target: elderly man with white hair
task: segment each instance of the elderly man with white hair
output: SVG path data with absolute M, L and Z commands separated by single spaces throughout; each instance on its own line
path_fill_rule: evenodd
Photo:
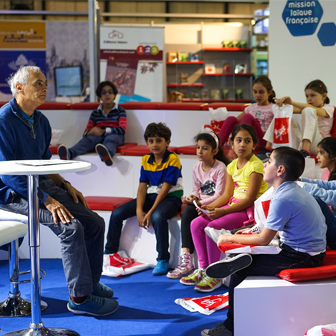
M 67 308 L 75 314 L 86 314 L 98 316 L 112 314 L 119 306 L 118 302 L 112 299 L 113 291 L 108 287 L 99 282 L 102 270 L 104 234 L 105 226 L 104 220 L 88 208 L 87 202 L 81 193 L 59 175 L 40 176 L 38 194 L 40 206 L 39 214 L 40 222 L 50 228 L 60 239 L 63 265 L 70 296 Z M 51 153 L 49 147 L 51 136 L 51 128 L 48 120 L 40 111 L 36 110 L 38 106 L 45 102 L 48 89 L 46 77 L 37 66 L 27 66 L 19 69 L 8 81 L 14 98 L 0 109 L 0 161 L 17 160 L 28 160 L 51 159 Z M 27 180 L 25 176 L 0 175 L 0 206 L 2 210 L 28 215 L 27 186 Z

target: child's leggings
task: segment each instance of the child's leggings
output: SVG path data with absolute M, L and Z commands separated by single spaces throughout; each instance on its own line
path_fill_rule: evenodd
M 216 243 L 211 240 L 205 233 L 204 228 L 208 226 L 217 229 L 225 229 L 230 230 L 241 227 L 245 224 L 243 223 L 249 220 L 246 210 L 242 210 L 242 211 L 231 213 L 219 218 L 212 220 L 206 216 L 200 216 L 191 222 L 191 231 L 193 240 L 197 254 L 199 262 L 200 268 L 204 269 L 211 264 L 220 260 L 221 251 L 218 248 Z M 228 205 L 224 205 L 222 208 L 228 207 Z
M 226 119 L 219 133 L 220 143 L 222 147 L 226 141 L 227 142 L 229 136 L 232 132 L 234 128 L 237 124 L 247 124 L 252 126 L 255 130 L 259 141 L 256 150 L 260 150 L 262 148 L 266 146 L 266 142 L 263 138 L 264 134 L 263 130 L 261 128 L 259 121 L 250 114 L 244 114 L 240 121 L 240 123 L 236 117 L 231 116 Z

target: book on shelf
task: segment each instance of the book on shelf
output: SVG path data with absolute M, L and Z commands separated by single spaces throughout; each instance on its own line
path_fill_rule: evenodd
M 239 63 L 241 64 L 236 64 L 235 67 L 235 71 L 233 71 L 237 74 L 240 74 L 247 73 L 247 71 L 248 65 L 245 63 Z
M 220 98 L 220 90 L 218 89 L 211 89 L 210 92 L 210 99 L 217 100 L 221 99 Z
M 186 52 L 178 52 L 178 61 L 180 62 L 184 62 L 188 61 L 188 53 Z
M 196 52 L 190 52 L 189 54 L 189 58 L 192 63 L 194 61 L 195 62 L 199 61 L 199 54 Z
M 207 63 L 209 64 L 205 64 L 205 74 L 215 74 L 216 72 L 215 64 L 213 64 Z
M 209 93 L 208 89 L 204 89 L 201 91 L 201 95 L 202 99 L 209 99 Z
M 192 90 L 192 94 L 191 92 L 192 99 L 199 99 L 200 97 L 199 91 L 197 90 Z
M 168 62 L 174 62 L 178 61 L 178 53 L 175 51 L 171 51 L 167 53 Z
M 225 63 L 223 67 L 223 73 L 232 73 L 232 70 L 231 63 Z

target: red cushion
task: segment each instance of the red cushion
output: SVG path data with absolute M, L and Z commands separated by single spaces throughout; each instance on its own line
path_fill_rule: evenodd
M 121 150 L 120 153 L 121 155 L 136 156 L 143 156 L 147 154 L 150 154 L 150 150 L 148 149 L 147 145 L 139 145 L 137 146 L 131 147 L 127 147 Z M 176 147 L 171 146 L 167 148 L 170 151 L 175 152 L 176 148 Z
M 336 251 L 331 251 L 327 250 L 326 255 L 320 267 L 310 268 L 286 269 L 278 273 L 278 276 L 285 280 L 292 281 L 300 281 L 320 279 L 334 277 L 336 277 Z
M 154 102 L 128 102 L 119 104 L 121 106 L 125 109 L 140 109 L 153 110 L 158 109 L 158 104 L 160 103 Z
M 97 108 L 100 104 L 101 103 L 95 102 L 82 102 L 78 103 L 70 104 L 69 109 L 74 110 L 93 110 Z
M 133 142 L 128 142 L 130 143 L 125 143 L 122 145 L 117 147 L 117 148 L 116 152 L 119 153 L 124 149 L 128 147 L 129 147 L 137 146 L 137 143 Z
M 89 196 L 85 197 L 90 209 L 93 210 L 100 210 L 111 211 L 120 206 L 132 200 L 134 198 L 123 197 L 119 197 L 99 196 Z
M 62 102 L 46 102 L 42 104 L 36 109 L 41 110 L 68 110 L 70 105 L 70 104 Z
M 320 267 L 308 268 L 287 269 L 283 270 L 276 275 L 281 278 L 290 281 L 301 281 L 319 279 L 327 278 L 332 277 L 336 277 L 336 250 L 327 250 L 326 255 Z M 221 243 L 219 247 L 222 252 L 225 252 L 237 248 L 246 246 L 246 245 L 231 243 Z M 253 244 L 248 246 L 254 246 Z
M 219 249 L 224 253 L 227 251 L 238 248 L 242 247 L 246 247 L 247 245 L 240 244 L 232 243 L 222 243 L 219 245 Z M 254 245 L 248 245 L 249 246 L 256 246 Z
M 332 137 L 336 137 L 336 106 L 334 109 L 334 114 L 333 125 L 331 131 L 331 133 L 330 131 Z
M 224 103 L 213 103 L 206 105 L 205 104 L 202 108 L 202 110 L 209 110 L 209 108 L 211 108 L 216 109 L 220 107 L 224 107 L 229 111 L 244 111 L 247 105 L 242 103 L 228 103 L 222 102 Z
M 0 101 L 0 107 L 1 107 L 8 103 L 8 101 Z
M 202 110 L 202 105 L 203 107 L 204 103 L 159 103 L 159 104 L 158 108 L 161 110 Z
M 185 154 L 192 155 L 196 155 L 196 146 L 194 145 L 188 145 L 190 146 L 185 146 L 177 147 L 175 152 L 178 154 Z
M 50 145 L 49 148 L 52 154 L 55 155 L 59 153 L 57 151 L 60 144 L 55 144 L 57 145 Z

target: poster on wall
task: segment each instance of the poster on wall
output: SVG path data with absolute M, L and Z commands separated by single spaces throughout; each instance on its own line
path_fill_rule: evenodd
M 164 27 L 136 27 L 114 26 L 101 26 L 100 35 L 100 81 L 109 80 L 117 85 L 119 93 L 119 103 L 134 101 L 163 101 L 163 71 Z
M 28 21 L 24 22 L 20 21 L 0 21 L 0 51 L 1 55 L 0 60 L 0 100 L 6 101 L 11 99 L 12 97 L 9 86 L 7 82 L 9 76 L 23 66 L 39 66 L 45 74 L 46 70 L 46 40 L 45 23 L 38 21 Z
M 72 103 L 83 101 L 86 95 L 86 88 L 89 87 L 90 74 L 89 67 L 89 33 L 88 22 L 80 21 L 48 21 L 46 24 L 46 56 L 48 87 L 47 101 L 60 101 Z M 76 90 L 76 94 L 73 94 L 71 88 L 69 91 L 63 90 L 57 92 L 55 84 L 61 85 L 55 82 L 55 70 L 64 70 L 64 80 L 70 81 L 70 79 L 74 77 L 70 74 L 76 72 L 79 67 L 81 68 L 80 74 L 81 78 L 76 79 L 82 81 L 82 86 Z

